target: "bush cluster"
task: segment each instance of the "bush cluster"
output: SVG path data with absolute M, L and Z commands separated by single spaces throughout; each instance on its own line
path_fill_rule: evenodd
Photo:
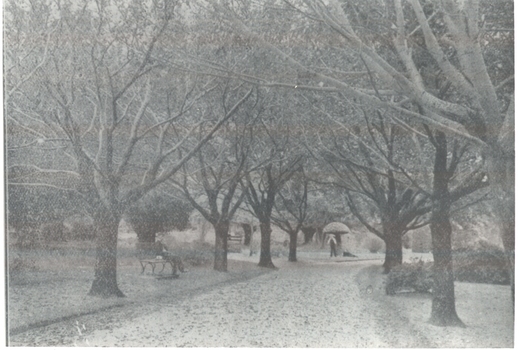
M 26 257 L 23 257 L 20 253 L 15 256 L 9 257 L 8 268 L 8 272 L 11 277 L 17 274 L 18 273 L 26 271 L 31 271 L 36 270 L 36 264 L 34 260 Z
M 39 187 L 8 186 L 7 203 L 8 224 L 18 231 L 29 228 L 37 228 L 43 224 L 58 222 L 62 222 L 67 217 L 77 213 L 81 208 L 81 202 L 75 197 L 67 192 L 59 191 L 51 188 Z
M 95 238 L 95 230 L 94 223 L 92 218 L 87 216 L 81 216 L 77 215 L 67 219 L 65 225 L 66 237 L 72 240 L 83 241 L 93 241 Z
M 174 229 L 182 231 L 188 228 L 190 215 L 192 211 L 191 205 L 185 201 L 154 193 L 151 193 L 130 208 L 126 214 L 128 221 L 138 236 L 140 242 L 154 242 L 157 233 L 164 232 Z
M 460 281 L 478 283 L 501 284 L 503 285 L 510 284 L 510 279 L 505 252 L 499 247 L 483 240 L 479 240 L 467 247 L 460 248 L 453 251 L 453 268 L 456 281 Z
M 211 263 L 214 259 L 214 246 L 208 243 L 202 242 L 193 242 L 180 248 L 174 249 L 172 251 L 179 255 L 184 263 L 193 266 L 202 266 Z
M 380 251 L 381 251 L 384 246 L 384 242 L 381 239 L 377 238 L 371 238 L 368 242 L 367 247 L 370 253 L 376 253 Z
M 45 243 L 48 244 L 54 242 L 60 242 L 67 241 L 68 237 L 64 229 L 63 221 L 59 221 L 42 224 L 40 227 L 40 232 L 42 236 Z
M 425 263 L 421 260 L 420 260 L 409 263 L 405 263 L 392 269 L 388 275 L 386 283 L 386 294 L 393 295 L 399 291 L 415 291 L 421 293 L 429 293 L 433 284 L 432 263 Z
M 42 187 L 17 186 L 9 185 L 7 195 L 7 216 L 10 236 L 16 243 L 14 248 L 27 249 L 33 249 L 45 246 L 50 243 L 65 241 L 67 238 L 63 223 L 64 219 L 81 211 L 81 203 L 80 199 L 68 192 L 56 190 L 52 188 Z
M 429 229 L 422 228 L 412 232 L 411 244 L 412 252 L 419 253 L 427 253 L 431 252 L 432 248 L 431 235 Z

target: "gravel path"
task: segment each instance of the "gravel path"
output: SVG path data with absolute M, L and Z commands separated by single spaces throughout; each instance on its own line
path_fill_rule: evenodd
M 216 347 L 412 347 L 434 347 L 405 324 L 405 319 L 387 309 L 371 310 L 375 305 L 371 299 L 361 294 L 367 293 L 365 287 L 357 283 L 355 277 L 367 263 L 355 263 L 322 263 L 318 265 L 299 263 L 293 267 L 287 264 L 280 269 L 245 282 L 228 285 L 177 303 L 166 305 L 159 311 L 135 318 L 113 329 L 95 331 L 87 337 L 89 345 L 106 346 Z

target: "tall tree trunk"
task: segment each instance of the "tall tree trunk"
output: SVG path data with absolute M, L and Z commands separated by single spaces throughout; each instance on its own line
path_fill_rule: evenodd
M 325 235 L 323 232 L 324 227 L 323 226 L 319 226 L 316 228 L 318 240 L 319 241 L 321 245 L 321 249 L 323 249 L 325 245 L 326 240 L 325 239 Z
M 385 260 L 383 264 L 384 273 L 388 273 L 394 267 L 402 264 L 403 259 L 402 242 L 402 232 L 393 225 L 391 224 L 384 224 L 384 240 L 386 247 L 385 256 Z
M 503 150 L 494 150 L 488 158 L 488 166 L 487 166 L 493 197 L 494 206 L 499 222 L 500 232 L 505 252 L 507 256 L 510 274 L 512 300 L 514 301 L 515 285 L 515 159 L 512 151 L 507 153 Z
M 244 232 L 244 244 L 245 246 L 249 246 L 251 242 L 252 232 L 252 227 L 251 225 L 246 223 L 243 223 L 241 224 Z
M 335 239 L 336 237 L 337 244 L 336 248 L 337 256 L 342 257 L 344 252 L 342 244 L 342 235 L 340 234 L 335 234 Z
M 297 231 L 293 231 L 289 233 L 290 242 L 289 240 L 289 254 L 288 261 L 293 262 L 297 262 L 296 251 L 297 253 Z
M 227 259 L 228 243 L 229 223 L 228 221 L 218 222 L 218 223 L 214 225 L 215 235 L 215 251 L 214 270 L 223 272 L 227 272 Z
M 434 261 L 433 272 L 433 293 L 431 315 L 429 323 L 439 326 L 464 326 L 463 322 L 458 317 L 455 306 L 455 295 L 454 278 L 452 266 L 452 249 L 451 244 L 452 228 L 450 220 L 450 201 L 448 187 L 450 176 L 447 169 L 447 142 L 444 132 L 437 132 L 435 148 L 436 148 L 433 178 L 433 198 L 430 227 L 432 240 L 432 248 Z
M 276 268 L 272 261 L 271 256 L 270 245 L 271 237 L 271 233 L 270 220 L 265 222 L 260 222 L 261 243 L 260 250 L 260 260 L 258 266 L 272 268 Z
M 119 288 L 117 282 L 117 247 L 118 229 L 120 217 L 116 216 L 109 212 L 104 211 L 95 216 L 96 234 L 96 257 L 94 281 L 88 294 L 92 296 L 97 296 L 108 297 L 112 296 L 123 297 L 125 296 Z
M 313 227 L 304 227 L 301 229 L 304 235 L 304 244 L 307 244 L 311 242 L 312 238 L 316 232 L 316 229 Z
M 441 200 L 433 202 L 430 227 L 432 238 L 434 264 L 433 271 L 433 292 L 431 316 L 429 322 L 438 326 L 464 326 L 463 322 L 458 317 L 455 306 L 455 295 L 454 278 L 452 266 L 451 240 L 452 230 L 448 205 L 445 201 Z
M 201 219 L 199 222 L 198 226 L 199 234 L 199 241 L 201 242 L 205 242 L 205 240 L 207 233 L 209 222 L 204 219 Z

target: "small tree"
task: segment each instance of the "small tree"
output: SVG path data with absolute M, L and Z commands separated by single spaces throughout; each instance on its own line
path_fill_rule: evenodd
M 245 190 L 240 191 L 240 182 L 248 170 L 247 166 L 251 150 L 250 144 L 254 138 L 250 124 L 254 118 L 250 117 L 249 113 L 244 113 L 241 117 L 226 125 L 222 129 L 195 157 L 197 161 L 185 167 L 183 175 L 171 180 L 183 193 L 192 206 L 215 228 L 215 247 L 214 270 L 227 272 L 227 261 L 228 237 L 231 220 L 241 204 L 245 196 Z M 224 94 L 222 114 L 226 112 L 226 103 Z M 200 127 L 200 137 L 205 133 Z M 215 108 L 209 112 L 215 113 Z
M 288 261 L 293 262 L 297 262 L 297 235 L 306 220 L 307 212 L 308 186 L 308 179 L 305 177 L 303 169 L 300 169 L 284 187 L 278 194 L 278 199 L 274 206 L 274 213 L 272 216 L 272 223 L 284 231 L 289 234 L 289 254 Z
M 127 217 L 130 224 L 138 236 L 138 242 L 155 242 L 156 234 L 161 232 L 165 232 L 172 229 L 176 229 L 181 231 L 186 229 L 189 224 L 189 217 L 193 208 L 185 201 L 163 194 L 154 192 L 141 199 L 127 211 Z
M 299 165 L 300 158 L 296 158 L 291 160 L 285 161 L 281 160 L 267 165 L 256 174 L 247 174 L 246 181 L 247 185 L 247 204 L 251 207 L 254 214 L 258 219 L 260 223 L 261 242 L 259 266 L 273 268 L 275 267 L 272 261 L 270 250 L 270 245 L 272 213 L 274 208 L 276 196 L 281 187 L 288 181 Z
M 304 151 L 301 150 L 300 133 L 294 126 L 293 119 L 293 110 L 286 108 L 288 102 L 296 108 L 300 106 L 297 100 L 281 94 L 272 94 L 267 91 L 265 97 L 261 102 L 262 112 L 261 118 L 255 120 L 252 132 L 255 136 L 251 147 L 250 160 L 246 174 L 241 183 L 246 195 L 247 210 L 258 219 L 261 237 L 259 266 L 274 268 L 270 253 L 272 216 L 278 194 L 292 177 L 301 167 L 304 161 Z

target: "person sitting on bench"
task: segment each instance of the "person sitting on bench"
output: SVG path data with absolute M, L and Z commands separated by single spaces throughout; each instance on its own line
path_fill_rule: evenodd
M 158 251 L 158 256 L 160 256 L 165 260 L 171 261 L 178 267 L 181 272 L 188 272 L 185 269 L 181 259 L 177 256 L 167 250 L 167 246 L 163 244 L 160 240 L 157 241 Z

